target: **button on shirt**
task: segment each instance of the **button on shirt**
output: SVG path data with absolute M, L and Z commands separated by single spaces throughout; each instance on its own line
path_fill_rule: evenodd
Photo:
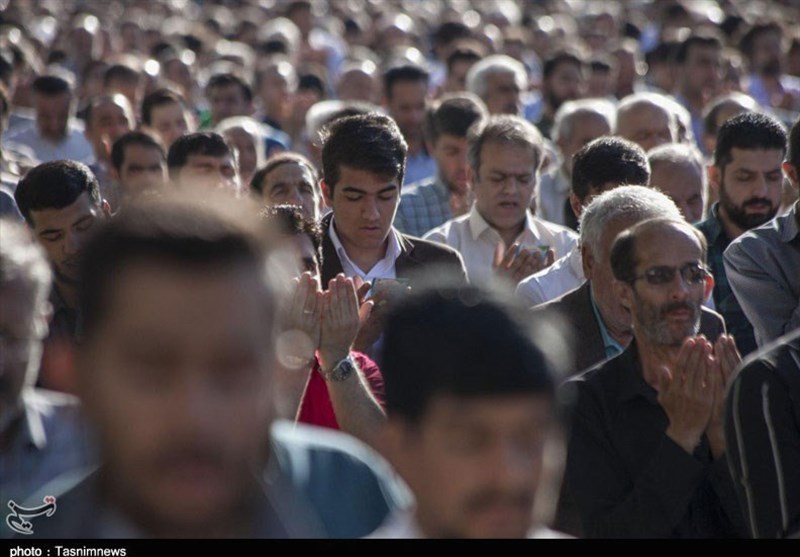
M 429 232 L 423 238 L 445 244 L 459 251 L 463 257 L 469 281 L 474 284 L 486 286 L 492 283 L 494 276 L 493 264 L 496 247 L 504 244 L 500 234 L 490 226 L 474 206 L 469 213 L 453 219 Z M 526 212 L 525 228 L 516 240 L 526 249 L 536 249 L 540 246 L 546 245 L 554 249 L 557 259 L 568 253 L 577 243 L 577 235 L 567 228 L 541 220 Z
M 798 201 L 788 213 L 744 234 L 732 242 L 724 254 L 724 264 L 731 287 L 753 327 L 758 345 L 762 346 L 793 330 L 800 328 L 800 206 Z
M 340 261 L 345 275 L 349 277 L 360 277 L 363 281 L 368 282 L 376 278 L 385 279 L 396 279 L 396 273 L 395 263 L 401 252 L 401 246 L 395 230 L 391 229 L 388 236 L 388 244 L 385 256 L 380 260 L 369 270 L 363 270 L 350 259 L 336 232 L 335 223 L 335 218 L 332 218 L 329 233 L 330 237 Z
M 521 281 L 517 288 L 517 294 L 527 301 L 531 307 L 551 301 L 579 287 L 585 280 L 582 263 L 580 248 L 577 244 L 568 254 L 558 260 L 551 266 Z

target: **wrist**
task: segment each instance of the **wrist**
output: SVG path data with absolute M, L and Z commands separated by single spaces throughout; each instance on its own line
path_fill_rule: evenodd
M 335 366 L 344 359 L 348 357 L 350 353 L 349 350 L 336 349 L 330 350 L 325 350 L 321 349 L 319 352 L 319 357 L 320 369 L 324 372 L 331 372 Z

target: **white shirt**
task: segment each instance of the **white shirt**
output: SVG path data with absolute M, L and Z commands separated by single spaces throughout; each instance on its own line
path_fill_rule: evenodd
M 395 512 L 390 515 L 381 526 L 366 538 L 373 539 L 422 539 L 426 538 L 419 527 L 414 515 L 413 510 L 402 510 L 404 511 Z M 526 539 L 569 539 L 571 536 L 550 529 L 544 526 L 534 526 L 527 532 Z
M 557 224 L 564 225 L 564 214 L 565 202 L 569 196 L 570 188 L 570 180 L 564 173 L 560 164 L 549 172 L 542 175 L 537 190 L 536 196 L 537 200 L 536 213 L 541 219 Z
M 499 233 L 488 224 L 474 205 L 469 213 L 455 218 L 428 232 L 423 238 L 448 245 L 462 254 L 470 283 L 485 286 L 490 285 L 494 276 L 493 263 L 497 246 L 502 244 L 507 249 Z M 550 223 L 526 213 L 525 229 L 516 239 L 525 249 L 533 249 L 546 245 L 554 249 L 557 259 L 568 253 L 577 243 L 577 234 L 565 227 Z
M 26 146 L 31 149 L 38 161 L 42 163 L 62 159 L 69 159 L 89 164 L 95 159 L 92 147 L 85 137 L 83 131 L 78 129 L 68 128 L 66 137 L 62 141 L 55 143 L 42 137 L 39 132 L 37 127 L 34 125 L 10 136 L 6 139 L 10 143 L 14 143 Z
M 551 266 L 521 281 L 517 288 L 517 294 L 526 301 L 530 303 L 531 307 L 539 305 L 555 299 L 580 286 L 585 280 L 580 249 L 576 244 L 570 253 L 558 260 Z
M 395 263 L 402 251 L 400 243 L 395 229 L 391 227 L 388 237 L 388 244 L 385 256 L 380 260 L 370 269 L 365 271 L 355 264 L 348 255 L 337 234 L 335 228 L 335 218 L 332 217 L 329 229 L 329 235 L 341 263 L 345 275 L 349 277 L 360 277 L 363 281 L 368 282 L 374 279 L 396 279 L 396 273 Z M 327 286 L 323 284 L 323 289 Z

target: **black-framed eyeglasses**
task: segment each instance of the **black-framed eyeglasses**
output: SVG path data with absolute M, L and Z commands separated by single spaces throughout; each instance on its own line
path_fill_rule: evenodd
M 679 273 L 683 280 L 690 285 L 697 285 L 705 282 L 710 273 L 706 267 L 696 263 L 687 263 L 680 267 L 662 266 L 655 266 L 648 269 L 642 274 L 634 277 L 634 280 L 645 279 L 649 284 L 657 286 L 667 284 L 671 282 L 675 279 L 676 273 Z

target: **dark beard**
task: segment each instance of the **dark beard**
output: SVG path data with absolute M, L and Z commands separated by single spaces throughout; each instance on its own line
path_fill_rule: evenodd
M 720 206 L 725 209 L 725 212 L 730 220 L 738 227 L 744 230 L 749 230 L 757 227 L 773 219 L 777 213 L 778 208 L 768 198 L 752 198 L 744 202 L 741 206 L 737 206 L 728 196 L 723 184 L 720 184 Z M 766 213 L 761 214 L 759 213 L 748 214 L 745 209 L 751 205 L 763 204 L 763 203 L 769 204 L 770 210 Z

